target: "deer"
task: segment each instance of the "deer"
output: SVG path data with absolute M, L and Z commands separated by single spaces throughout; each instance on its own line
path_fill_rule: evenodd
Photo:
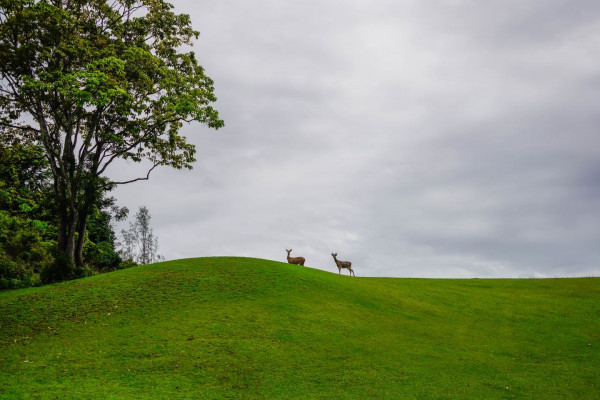
M 349 270 L 349 275 L 354 276 L 355 276 L 353 269 L 351 267 L 351 262 L 347 261 L 341 261 L 337 260 L 337 253 L 332 253 L 333 258 L 339 270 L 339 274 L 341 274 L 341 269 L 344 268 Z
M 305 260 L 305 258 L 303 257 L 290 257 L 290 252 L 291 254 L 292 249 L 287 250 L 286 248 L 287 254 L 287 260 L 289 264 L 294 264 L 304 266 Z

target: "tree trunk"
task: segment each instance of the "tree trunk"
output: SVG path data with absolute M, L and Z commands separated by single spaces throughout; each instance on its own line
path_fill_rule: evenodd
M 75 263 L 75 252 L 76 246 L 75 241 L 76 237 L 75 233 L 77 224 L 76 212 L 69 213 L 68 210 L 63 208 L 59 210 L 58 248 L 58 251 L 64 255 L 71 262 Z
M 58 216 L 58 237 L 57 242 L 58 250 L 63 253 L 67 254 L 67 241 L 68 233 L 67 229 L 68 223 L 67 218 L 64 214 L 62 209 L 59 209 Z
M 85 199 L 80 201 L 84 204 L 82 204 L 79 213 L 79 220 L 77 226 L 77 241 L 75 251 L 75 262 L 76 266 L 81 267 L 84 265 L 83 254 L 83 248 L 86 239 L 87 219 L 96 200 L 94 196 L 94 189 L 87 188 L 85 195 Z
M 75 237 L 74 232 L 76 213 L 69 209 L 70 200 L 67 197 L 66 185 L 63 179 L 55 177 L 55 190 L 57 201 L 58 227 L 58 238 L 57 242 L 59 254 L 62 254 L 69 262 L 74 262 Z
M 81 218 L 78 229 L 78 234 L 76 246 L 75 251 L 75 265 L 81 268 L 84 264 L 83 257 L 83 248 L 85 241 L 86 225 L 87 215 Z
M 81 267 L 84 265 L 83 254 L 83 248 L 86 239 L 87 219 L 96 203 L 98 199 L 97 196 L 98 191 L 97 184 L 94 180 L 87 182 L 83 195 L 79 200 L 80 205 L 78 214 L 77 233 L 77 241 L 75 249 L 75 262 L 76 266 Z M 92 171 L 95 175 L 97 167 L 93 167 Z

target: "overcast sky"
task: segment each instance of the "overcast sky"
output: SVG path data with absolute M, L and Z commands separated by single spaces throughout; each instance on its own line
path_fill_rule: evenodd
M 293 248 L 292 256 L 305 256 L 306 266 L 338 273 L 330 253 L 352 262 L 357 276 L 470 278 L 584 276 L 600 276 L 600 26 L 600 2 L 596 0 L 437 0 L 308 0 L 289 2 L 269 0 L 231 0 L 207 1 L 175 0 L 176 12 L 190 14 L 195 28 L 202 32 L 193 49 L 215 84 L 218 109 L 227 126 L 217 132 L 196 123 L 183 128 L 184 135 L 197 146 L 197 160 L 193 171 L 155 170 L 149 181 L 122 186 L 114 192 L 120 205 L 129 207 L 131 218 L 142 204 L 149 208 L 162 255 L 169 259 L 208 256 L 245 256 L 285 261 L 287 249 Z M 135 164 L 112 169 L 113 176 L 123 177 L 137 173 Z

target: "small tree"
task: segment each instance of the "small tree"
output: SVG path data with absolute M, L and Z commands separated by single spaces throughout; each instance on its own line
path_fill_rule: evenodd
M 122 230 L 123 242 L 123 246 L 120 253 L 123 258 L 131 260 L 144 265 L 164 260 L 164 257 L 158 253 L 158 239 L 154 234 L 150 224 L 151 215 L 145 206 L 141 206 L 135 216 L 135 221 L 131 223 L 128 230 Z

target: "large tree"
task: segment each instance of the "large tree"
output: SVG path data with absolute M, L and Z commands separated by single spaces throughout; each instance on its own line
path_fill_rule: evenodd
M 40 143 L 52 170 L 59 233 L 58 250 L 77 265 L 83 265 L 82 249 L 85 238 L 87 217 L 102 194 L 116 185 L 146 179 L 156 166 L 165 165 L 177 168 L 191 168 L 196 148 L 178 133 L 184 122 L 198 121 L 218 130 L 224 124 L 210 104 L 215 101 L 213 82 L 198 63 L 193 52 L 181 50 L 200 34 L 192 28 L 189 16 L 174 14 L 172 5 L 162 0 L 0 0 L 0 129 L 12 132 L 22 140 Z M 121 183 L 106 178 L 107 167 L 117 159 L 149 162 L 148 173 Z

